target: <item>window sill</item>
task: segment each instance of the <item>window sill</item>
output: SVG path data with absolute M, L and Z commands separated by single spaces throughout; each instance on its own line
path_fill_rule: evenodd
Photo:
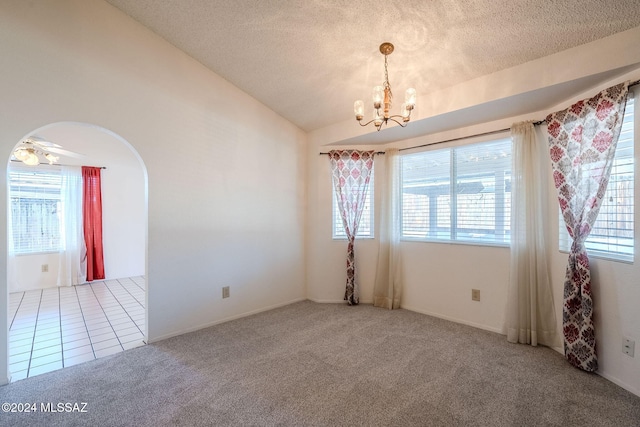
M 411 238 L 403 237 L 399 240 L 402 242 L 430 243 L 441 244 L 459 245 L 474 246 L 488 247 L 503 248 L 509 249 L 511 244 L 505 243 L 476 242 L 471 241 L 451 240 L 436 240 L 416 238 Z
M 373 240 L 376 238 L 373 236 L 361 236 L 363 237 L 357 236 L 355 240 Z M 332 239 L 332 240 L 339 241 L 346 241 L 348 240 L 346 236 L 344 237 L 337 237 L 333 236 Z
M 591 251 L 587 250 L 587 253 L 590 259 L 594 258 L 596 259 L 600 259 L 608 261 L 615 262 L 632 265 L 634 264 L 634 255 L 616 255 L 598 252 Z M 569 250 L 559 249 L 559 252 L 568 256 L 569 254 Z
M 57 254 L 61 252 L 62 251 L 54 251 L 34 252 L 28 252 L 14 253 L 14 256 L 20 257 L 23 256 L 33 256 L 40 255 Z

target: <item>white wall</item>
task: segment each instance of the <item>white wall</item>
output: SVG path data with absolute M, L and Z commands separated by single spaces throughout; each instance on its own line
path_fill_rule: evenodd
M 41 289 L 49 287 L 55 287 L 57 282 L 59 259 L 58 253 L 42 253 L 31 255 L 20 255 L 15 257 L 16 268 L 15 273 L 16 278 L 14 286 L 9 289 L 9 292 L 19 292 L 28 290 Z M 42 271 L 45 264 L 48 271 Z
M 146 186 L 144 171 L 140 164 L 130 162 L 112 163 L 101 171 L 103 215 L 103 251 L 105 267 L 105 279 L 115 279 L 143 275 L 145 274 L 146 230 L 147 222 L 146 213 Z
M 502 332 L 509 274 L 509 248 L 421 242 L 401 242 L 404 275 L 402 307 L 412 310 L 497 332 Z M 505 115 L 502 119 L 390 143 L 386 145 L 404 148 L 510 127 L 512 123 L 524 120 L 539 120 L 551 112 L 566 108 L 573 102 L 593 95 L 600 90 L 628 79 L 640 79 L 638 36 L 640 32 L 638 28 L 617 37 L 583 46 L 555 55 L 555 59 L 567 58 L 561 70 L 547 58 L 499 73 L 502 81 L 495 81 L 495 75 L 477 79 L 478 90 L 467 90 L 463 105 L 489 105 L 501 96 L 509 104 L 519 96 L 518 83 L 529 78 L 531 87 L 594 76 L 594 83 L 587 92 L 581 89 L 561 103 L 549 105 L 547 109 L 520 115 Z M 631 338 L 640 346 L 640 281 L 640 264 L 637 257 L 633 265 L 598 259 L 592 259 L 593 285 L 600 374 L 636 394 L 640 395 L 640 357 L 631 358 L 621 353 L 622 335 Z M 318 156 L 318 152 L 344 146 L 343 135 L 357 132 L 345 127 L 358 126 L 353 122 L 311 132 L 308 156 L 308 191 L 309 209 L 307 277 L 309 299 L 321 301 L 341 301 L 344 293 L 344 244 L 331 240 L 331 180 L 325 156 Z M 557 198 L 549 170 L 545 178 L 549 184 L 548 217 L 549 254 L 559 333 L 562 316 L 563 286 L 567 255 L 558 251 L 558 227 Z M 377 257 L 377 239 L 356 241 L 356 254 L 359 271 L 367 271 L 360 281 L 364 301 L 371 301 Z M 613 74 L 598 82 L 597 75 L 606 68 L 607 61 L 598 61 L 597 68 L 589 69 L 588 57 L 617 58 L 611 64 Z M 640 185 L 636 183 L 636 238 L 640 225 Z M 481 289 L 481 302 L 472 302 L 471 288 Z M 636 157 L 640 152 L 640 130 L 636 129 Z M 441 111 L 443 117 L 450 113 L 453 118 L 457 111 Z M 540 70 L 546 66 L 550 72 L 540 76 Z M 451 94 L 460 94 L 460 88 L 451 88 Z M 361 147 L 383 149 L 385 147 L 365 145 Z M 376 170 L 376 182 L 384 175 Z M 620 73 L 613 70 L 621 65 L 625 67 Z M 468 143 L 488 138 L 472 138 Z M 437 145 L 442 148 L 457 143 Z M 376 161 L 376 168 L 384 163 Z
M 13 145 L 28 133 L 46 124 L 67 121 L 90 123 L 108 129 L 128 141 L 139 154 L 148 170 L 148 335 L 152 341 L 249 313 L 305 298 L 304 235 L 306 136 L 302 131 L 105 2 L 92 0 L 44 0 L 36 2 L 1 2 L 0 8 L 0 57 L 3 63 L 0 84 L 0 158 L 8 159 Z M 0 277 L 0 383 L 6 382 L 7 350 L 7 296 L 6 277 Z M 0 161 L 0 242 L 6 242 L 6 165 Z M 6 244 L 0 244 L 0 271 L 6 271 Z M 231 285 L 231 297 L 222 301 L 221 286 Z

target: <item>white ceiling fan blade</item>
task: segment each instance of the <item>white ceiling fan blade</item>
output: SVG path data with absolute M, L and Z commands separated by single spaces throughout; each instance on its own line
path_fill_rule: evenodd
M 63 148 L 60 145 L 37 136 L 30 136 L 29 138 L 25 139 L 25 143 L 33 144 L 42 147 L 50 148 L 48 147 Z
M 43 147 L 44 151 L 58 154 L 69 157 L 78 158 L 86 158 L 86 155 L 85 155 L 67 150 L 61 148 L 51 147 Z

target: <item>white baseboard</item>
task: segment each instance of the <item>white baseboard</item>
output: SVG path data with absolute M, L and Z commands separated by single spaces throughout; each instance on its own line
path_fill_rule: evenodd
M 327 300 L 311 298 L 306 298 L 310 301 L 315 302 L 313 303 L 330 304 L 335 304 L 342 303 L 346 304 L 346 301 L 342 300 Z
M 306 298 L 296 298 L 296 299 L 250 311 L 228 317 L 204 324 L 174 332 L 146 341 L 149 343 L 154 343 L 176 336 L 192 332 L 226 322 L 249 316 L 281 307 L 306 300 Z
M 347 302 L 344 300 L 325 300 L 321 299 L 307 298 L 307 300 L 317 303 L 326 304 L 345 304 L 346 306 Z M 373 300 L 360 300 L 359 304 L 373 304 Z
M 493 332 L 503 335 L 505 335 L 500 328 L 496 328 L 481 324 L 476 323 L 461 319 L 454 318 L 449 316 L 445 316 L 440 314 L 431 312 L 424 310 L 404 305 L 401 305 L 401 308 L 411 311 L 427 315 L 465 325 L 471 326 L 476 328 Z
M 635 395 L 640 397 L 640 390 L 637 389 L 625 383 L 616 377 L 597 371 L 595 373 L 613 383 L 617 385 Z

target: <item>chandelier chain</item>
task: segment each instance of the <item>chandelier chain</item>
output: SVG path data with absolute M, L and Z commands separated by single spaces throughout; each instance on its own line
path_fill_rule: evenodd
M 389 90 L 389 96 L 392 96 L 392 94 L 388 76 L 388 64 L 387 59 L 388 55 L 384 55 L 385 61 L 384 66 L 385 76 L 385 80 L 383 86 L 384 88 Z

